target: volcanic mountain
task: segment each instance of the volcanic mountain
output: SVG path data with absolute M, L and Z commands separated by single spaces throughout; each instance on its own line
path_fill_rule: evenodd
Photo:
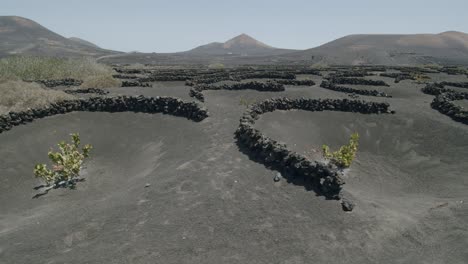
M 68 38 L 68 39 L 73 41 L 79 44 L 84 45 L 95 48 L 100 49 L 101 49 L 100 47 L 93 43 L 83 39 L 76 37 L 72 37 Z
M 102 49 L 89 42 L 83 40 L 79 40 L 75 38 L 69 39 L 55 33 L 33 21 L 22 17 L 14 16 L 0 16 L 0 57 L 16 54 L 38 55 L 45 56 L 75 57 L 86 56 L 100 56 L 119 53 L 118 52 Z
M 245 56 L 259 56 L 276 55 L 288 53 L 295 50 L 281 49 L 272 47 L 264 43 L 257 40 L 246 34 L 242 34 L 223 43 L 215 42 L 197 47 L 191 50 L 183 53 L 197 55 L 205 55 L 218 56 L 222 55 Z
M 105 56 L 100 59 L 101 62 L 110 63 L 135 63 L 152 64 L 169 65 L 192 64 L 204 64 L 219 63 L 232 65 L 233 64 L 268 64 L 273 62 L 277 56 L 295 52 L 298 50 L 283 49 L 272 47 L 253 38 L 246 34 L 242 34 L 223 43 L 219 42 L 215 42 L 197 47 L 188 51 L 172 53 L 130 53 Z
M 435 63 L 440 64 L 468 64 L 468 34 L 461 32 L 449 31 L 438 34 L 387 35 L 350 35 L 330 42 L 318 47 L 285 55 L 281 58 L 291 61 L 310 61 L 315 63 L 353 65 L 366 64 L 393 65 L 409 65 Z

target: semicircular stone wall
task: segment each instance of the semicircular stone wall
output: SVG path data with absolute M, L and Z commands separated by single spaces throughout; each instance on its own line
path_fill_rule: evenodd
M 453 103 L 453 101 L 460 100 L 468 100 L 468 90 L 465 92 L 456 91 L 446 87 L 447 86 L 451 86 L 459 88 L 468 88 L 468 82 L 443 82 L 439 83 L 431 83 L 426 85 L 422 90 L 425 94 L 435 95 L 435 97 L 431 103 L 431 107 L 436 110 L 443 114 L 448 116 L 454 120 L 468 125 L 468 111 L 464 109 L 464 108 Z
M 66 100 L 55 103 L 47 107 L 35 109 L 31 109 L 20 112 L 11 112 L 4 115 L 0 115 L 0 133 L 10 130 L 15 126 L 31 122 L 36 119 L 59 114 L 63 114 L 75 111 L 108 112 L 131 112 L 154 113 L 161 113 L 184 117 L 197 122 L 205 119 L 208 115 L 207 109 L 200 107 L 196 102 L 185 102 L 178 98 L 166 97 L 143 97 L 145 96 L 131 97 L 122 96 L 118 97 L 95 97 L 83 99 L 70 100 Z
M 389 103 L 370 102 L 344 99 L 312 99 L 302 98 L 298 99 L 280 98 L 276 98 L 263 101 L 252 105 L 241 117 L 239 126 L 235 134 L 239 148 L 244 149 L 252 159 L 261 162 L 267 166 L 286 173 L 311 179 L 314 186 L 318 193 L 329 199 L 341 199 L 340 193 L 344 182 L 342 170 L 331 164 L 317 161 L 313 161 L 304 156 L 289 150 L 286 145 L 278 142 L 266 136 L 254 127 L 255 122 L 263 113 L 279 110 L 290 110 L 294 109 L 310 111 L 336 111 L 353 112 L 365 114 L 382 114 L 395 113 L 389 109 Z

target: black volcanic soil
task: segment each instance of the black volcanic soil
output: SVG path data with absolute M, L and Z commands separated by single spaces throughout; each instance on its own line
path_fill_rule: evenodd
M 320 88 L 321 77 L 314 76 L 317 85 L 310 87 L 286 86 L 286 92 L 228 91 L 203 91 L 210 116 L 199 124 L 183 118 L 157 114 L 115 113 L 73 113 L 45 118 L 0 134 L 0 263 L 325 263 L 468 263 L 468 229 L 468 126 L 454 121 L 429 107 L 433 97 L 419 91 L 424 85 L 406 81 L 396 84 L 383 77 L 391 86 L 388 91 L 394 98 L 359 97 L 360 99 L 389 102 L 396 115 L 368 115 L 333 112 L 278 111 L 263 115 L 255 125 L 267 135 L 288 144 L 289 148 L 301 152 L 326 144 L 336 147 L 346 142 L 350 133 L 357 131 L 362 137 L 357 159 L 347 174 L 344 195 L 356 202 L 356 209 L 350 213 L 343 212 L 338 201 L 327 200 L 304 188 L 300 183 L 273 182 L 276 173 L 253 161 L 239 151 L 234 139 L 234 134 L 245 106 L 239 104 L 241 99 L 261 100 L 279 96 L 318 98 L 350 98 L 345 94 Z M 30 199 L 36 193 L 32 188 L 40 182 L 33 178 L 32 169 L 34 163 L 46 161 L 46 152 L 51 146 L 72 132 L 80 132 L 83 143 L 92 143 L 95 148 L 83 174 L 88 179 L 74 190 L 54 190 L 39 199 Z M 187 101 L 189 88 L 181 82 L 160 83 L 144 88 L 120 88 L 111 90 L 112 94 L 179 96 Z M 467 81 L 463 76 L 450 76 L 446 80 Z
M 468 100 L 457 100 L 452 102 L 455 104 L 463 107 L 467 110 L 465 111 L 468 111 Z

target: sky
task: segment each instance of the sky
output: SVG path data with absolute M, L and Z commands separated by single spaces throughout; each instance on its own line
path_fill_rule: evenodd
M 280 1 L 240 0 L 225 1 L 221 0 L 124 0 L 103 1 L 93 0 L 68 1 L 64 0 L 0 0 L 0 15 L 16 15 L 31 19 L 51 30 L 66 37 L 79 37 L 92 42 L 104 48 L 122 51 L 159 52 L 172 52 L 189 50 L 197 46 L 213 42 L 223 42 L 242 33 L 245 33 L 269 45 L 280 48 L 303 49 L 312 48 L 348 34 L 390 34 L 437 33 L 454 30 L 468 33 L 468 0 L 346 0 L 284 0 Z

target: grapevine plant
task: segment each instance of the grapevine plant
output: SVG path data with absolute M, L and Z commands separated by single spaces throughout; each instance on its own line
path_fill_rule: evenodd
M 46 182 L 46 187 L 54 188 L 65 187 L 73 188 L 78 180 L 78 178 L 84 159 L 89 157 L 89 153 L 93 147 L 87 143 L 81 150 L 79 149 L 80 143 L 80 139 L 79 134 L 75 134 L 71 134 L 72 143 L 67 143 L 64 141 L 58 143 L 59 152 L 48 151 L 48 156 L 53 164 L 51 169 L 48 169 L 46 164 L 36 164 L 34 170 L 35 176 L 42 179 Z
M 348 144 L 340 147 L 338 151 L 331 152 L 329 147 L 326 145 L 322 145 L 323 154 L 324 158 L 329 160 L 336 165 L 342 168 L 346 168 L 350 167 L 351 163 L 355 158 L 358 147 L 359 136 L 357 132 L 351 135 L 351 136 Z

